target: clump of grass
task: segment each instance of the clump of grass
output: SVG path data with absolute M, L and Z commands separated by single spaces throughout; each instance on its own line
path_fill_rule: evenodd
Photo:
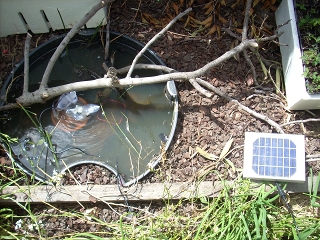
M 266 191 L 266 184 L 255 185 L 249 180 L 239 178 L 230 183 L 221 179 L 223 187 L 216 198 L 201 197 L 176 201 L 168 200 L 154 207 L 148 207 L 144 208 L 138 204 L 132 206 L 132 211 L 127 212 L 127 205 L 115 204 L 108 210 L 112 213 L 116 211 L 115 218 L 109 221 L 105 220 L 103 215 L 95 207 L 69 207 L 63 208 L 45 203 L 41 209 L 28 204 L 15 203 L 18 209 L 1 205 L 0 210 L 0 233 L 3 238 L 10 239 L 35 238 L 40 239 L 102 239 L 106 237 L 110 239 L 317 239 L 320 234 L 320 227 L 317 216 L 301 214 L 302 210 L 293 209 L 296 216 L 296 225 L 285 206 L 279 202 L 279 197 L 276 193 L 276 187 L 271 185 Z M 0 185 L 0 191 L 9 186 L 19 186 L 20 179 L 24 178 L 24 173 L 13 165 L 1 168 L 12 168 L 16 172 L 22 172 L 21 175 L 7 176 L 1 172 Z M 65 223 L 69 221 L 81 222 L 83 229 L 68 227 L 59 229 L 58 236 L 53 236 L 53 223 L 58 222 Z M 316 191 L 309 194 L 313 202 L 318 199 Z M 10 199 L 14 202 L 13 196 L 1 194 L 0 199 Z M 319 207 L 314 202 L 314 208 Z M 105 207 L 111 207 L 110 203 Z M 310 207 L 311 203 L 309 198 Z

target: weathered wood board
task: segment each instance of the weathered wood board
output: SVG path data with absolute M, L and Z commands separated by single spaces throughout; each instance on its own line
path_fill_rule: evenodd
M 119 190 L 118 185 L 82 185 L 62 186 L 58 188 L 50 185 L 41 185 L 37 186 L 10 186 L 3 189 L 1 193 L 2 197 L 7 196 L 11 196 L 5 199 L 0 199 L 0 204 L 8 204 L 18 202 L 23 203 L 28 202 L 37 204 L 46 202 L 55 203 L 87 202 L 103 201 L 110 202 L 123 202 L 124 199 Z M 208 197 L 216 197 L 223 188 L 223 184 L 220 182 L 204 181 L 196 183 L 194 182 L 170 183 L 159 183 L 139 184 L 130 188 L 122 188 L 122 192 L 126 195 L 128 201 L 147 201 L 169 199 L 175 200 L 179 199 L 198 198 L 205 196 Z M 303 183 L 288 183 L 286 189 L 287 193 L 293 193 L 310 192 L 315 184 L 317 178 L 310 178 Z M 252 183 L 252 192 L 258 189 L 260 185 L 259 183 Z M 266 190 L 271 190 L 270 186 L 266 185 Z

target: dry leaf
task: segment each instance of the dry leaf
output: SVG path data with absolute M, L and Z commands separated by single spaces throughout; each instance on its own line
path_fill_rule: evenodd
M 212 5 L 213 7 L 213 2 L 209 2 L 211 3 L 207 3 L 203 8 L 203 9 L 207 9 L 211 8 Z
M 234 29 L 237 31 L 235 32 L 242 34 L 243 30 L 243 29 L 238 28 Z
M 269 34 L 269 35 L 273 35 L 273 34 L 270 30 L 265 27 L 261 30 L 263 31 Z
M 210 14 L 213 10 L 213 5 L 212 3 L 205 13 L 205 15 L 206 15 Z
M 141 14 L 141 19 L 142 23 L 146 24 L 150 24 L 149 23 L 143 16 L 143 14 Z
M 221 5 L 226 6 L 226 4 L 225 0 L 221 0 L 220 3 Z
M 221 38 L 221 31 L 220 26 L 217 26 L 218 37 Z
M 193 5 L 194 0 L 190 0 L 188 4 L 188 7 L 191 7 L 192 3 Z
M 190 21 L 190 17 L 189 15 L 184 25 L 184 27 L 185 29 L 188 25 Z
M 262 9 L 266 9 L 270 6 L 270 2 L 269 1 L 265 1 L 264 3 L 264 7 L 263 5 Z
M 218 25 L 217 27 L 217 25 L 213 25 L 211 29 L 207 32 L 206 36 L 212 34 L 214 34 L 217 30 Z
M 267 69 L 261 59 L 260 57 L 259 60 L 259 61 L 263 71 L 264 75 L 264 79 L 265 81 L 268 77 L 268 73 Z
M 254 7 L 258 4 L 260 0 L 254 0 L 253 3 L 252 7 L 253 6 Z
M 223 24 L 227 24 L 225 23 L 229 22 L 220 15 L 218 15 L 219 21 Z
M 202 156 L 208 159 L 212 160 L 216 160 L 218 157 L 213 154 L 211 154 L 205 151 L 199 147 L 196 147 L 196 151 Z
M 179 6 L 172 2 L 172 6 L 177 16 L 179 13 Z
M 247 77 L 246 82 L 248 86 L 252 86 L 254 84 L 254 80 L 251 74 L 250 73 Z
M 269 10 L 270 9 L 275 12 L 277 9 L 277 7 L 273 6 L 269 6 Z
M 205 25 L 209 23 L 211 24 L 213 19 L 213 16 L 212 15 L 210 16 L 205 20 L 200 23 L 201 25 Z
M 232 5 L 231 8 L 233 9 L 239 4 L 241 0 L 237 0 L 237 2 Z
M 234 165 L 233 162 L 229 161 L 231 160 L 225 159 L 225 160 L 231 168 L 234 173 L 236 170 Z
M 219 157 L 219 161 L 220 160 L 226 157 L 230 149 L 233 142 L 233 139 L 232 138 L 229 140 L 228 141 L 224 147 Z
M 211 22 L 207 23 L 203 28 L 203 30 L 204 30 L 210 27 L 211 26 Z
M 190 21 L 191 21 L 196 24 L 201 25 L 201 21 L 198 20 L 190 16 L 188 17 L 190 17 Z
M 253 23 L 252 24 L 251 26 L 250 37 L 253 38 L 259 35 L 258 33 L 257 35 L 257 29 Z

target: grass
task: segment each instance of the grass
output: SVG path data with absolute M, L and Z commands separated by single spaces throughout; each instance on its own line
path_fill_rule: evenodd
M 1 239 L 101 239 L 105 237 L 112 239 L 194 239 L 198 240 L 209 239 L 320 239 L 320 222 L 317 214 L 310 214 L 310 212 L 319 210 L 317 191 L 306 194 L 307 200 L 307 207 L 296 207 L 300 204 L 294 204 L 293 211 L 295 218 L 295 222 L 284 204 L 280 202 L 276 186 L 270 185 L 267 192 L 265 183 L 258 184 L 240 177 L 229 183 L 220 178 L 224 186 L 217 197 L 213 198 L 201 197 L 181 200 L 177 202 L 169 200 L 148 205 L 144 203 L 130 204 L 130 212 L 125 204 L 100 203 L 88 205 L 82 204 L 70 206 L 59 206 L 44 202 L 42 207 L 16 202 L 11 195 L 0 194 L 0 199 L 10 199 L 17 204 L 12 207 L 0 205 L 0 233 Z M 0 178 L 0 189 L 2 190 L 8 186 L 15 186 L 35 184 L 33 176 L 27 177 L 23 171 L 17 168 L 12 162 L 11 166 L 1 165 Z M 14 161 L 10 151 L 10 143 L 17 141 L 4 134 L 0 134 L 1 140 L 2 153 L 6 153 Z M 226 145 L 219 158 L 224 159 L 232 143 Z M 317 189 L 320 181 L 320 174 L 314 187 Z M 106 215 L 116 216 L 106 220 Z M 102 212 L 107 208 L 107 214 Z
M 196 199 L 183 200 L 176 202 L 168 200 L 162 203 L 160 207 L 150 206 L 142 208 L 138 203 L 131 214 L 127 212 L 126 206 L 120 204 L 113 206 L 113 211 L 117 211 L 122 216 L 109 222 L 104 220 L 94 207 L 79 208 L 79 206 L 62 207 L 54 206 L 44 202 L 44 207 L 38 207 L 27 204 L 16 203 L 14 207 L 0 206 L 0 229 L 1 239 L 96 239 L 107 237 L 111 239 L 319 239 L 320 233 L 320 226 L 319 219 L 315 216 L 310 215 L 310 209 L 319 210 L 311 205 L 310 199 L 317 198 L 313 193 L 304 196 L 309 200 L 308 210 L 295 207 L 293 209 L 296 216 L 297 225 L 299 229 L 298 233 L 291 217 L 284 205 L 279 202 L 279 196 L 274 194 L 276 187 L 271 185 L 271 190 L 265 191 L 266 184 L 259 184 L 258 190 L 252 191 L 253 184 L 248 180 L 239 178 L 232 183 L 224 182 L 224 187 L 216 198 L 200 197 Z M 12 170 L 14 168 L 2 166 L 1 177 L 1 189 L 11 185 L 19 185 L 25 174 L 18 169 L 14 169 L 14 173 L 11 177 L 4 174 L 5 170 Z M 74 221 L 74 227 L 60 227 L 54 228 L 49 226 L 57 222 L 65 223 L 69 221 Z M 85 224 L 83 229 L 79 229 L 75 223 Z M 0 199 L 13 198 L 8 195 L 1 195 Z M 49 232 L 55 229 L 57 234 L 53 237 Z M 90 228 L 94 225 L 95 231 Z M 309 214 L 303 214 L 306 210 Z

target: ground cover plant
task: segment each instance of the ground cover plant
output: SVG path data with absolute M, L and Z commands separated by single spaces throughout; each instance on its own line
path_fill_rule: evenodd
M 315 93 L 319 92 L 320 86 L 320 77 L 319 73 L 320 65 L 320 51 L 319 47 L 320 41 L 320 35 L 319 31 L 320 21 L 320 11 L 316 1 L 308 1 L 310 2 L 304 1 L 306 2 L 300 2 L 296 4 L 297 13 L 298 19 L 298 26 L 300 35 L 300 39 L 302 48 L 302 59 L 305 66 L 304 75 L 306 79 L 307 83 L 307 88 L 310 93 Z
M 47 203 L 43 206 L 21 205 L 17 208 L 6 207 L 2 210 L 4 222 L 3 235 L 13 238 L 64 238 L 69 239 L 109 237 L 115 239 L 197 239 L 202 238 L 259 239 L 265 238 L 278 239 L 298 239 L 297 227 L 301 236 L 318 239 L 319 234 L 317 208 L 310 207 L 309 195 L 306 199 L 308 210 L 293 207 L 297 228 L 290 214 L 284 203 L 279 203 L 279 195 L 270 195 L 273 191 L 277 192 L 275 186 L 271 186 L 272 191 L 264 191 L 263 184 L 257 193 L 250 193 L 249 180 L 243 180 L 238 174 L 241 167 L 241 146 L 244 142 L 240 138 L 244 130 L 269 131 L 273 129 L 263 121 L 253 121 L 234 106 L 218 96 L 208 97 L 199 96 L 190 83 L 179 82 L 182 109 L 180 113 L 181 118 L 180 127 L 172 149 L 165 160 L 168 165 L 164 164 L 146 181 L 187 181 L 197 176 L 198 170 L 206 170 L 200 172 L 200 176 L 213 181 L 223 180 L 225 186 L 217 198 L 205 198 L 176 201 L 130 204 L 132 213 L 128 212 L 127 204 L 97 203 L 66 206 Z M 219 47 L 224 46 L 228 50 L 232 45 L 225 46 L 214 41 L 224 35 L 218 30 L 222 23 L 212 23 L 211 28 L 186 26 L 188 30 L 187 34 L 193 38 L 175 38 L 176 29 L 159 40 L 171 51 L 166 54 L 160 44 L 155 47 L 158 53 L 169 63 L 172 68 L 181 71 L 193 71 L 195 67 L 205 65 L 197 59 L 202 59 L 207 63 L 212 57 L 220 54 Z M 212 85 L 221 87 L 223 90 L 251 108 L 268 116 L 273 120 L 285 124 L 284 118 L 293 115 L 310 117 L 309 113 L 302 112 L 294 113 L 285 112 L 277 95 L 254 92 L 252 88 L 249 93 L 235 92 L 233 88 L 248 90 L 246 84 L 252 86 L 253 77 L 244 77 L 238 82 L 234 81 L 238 75 L 248 76 L 246 61 L 239 54 L 225 63 L 226 71 L 219 71 L 218 67 L 208 74 L 208 80 Z M 217 164 L 195 152 L 197 145 L 218 157 L 231 136 L 238 147 L 228 155 L 231 165 L 226 161 L 221 161 Z M 18 178 L 23 185 L 26 178 L 24 173 L 14 167 L 6 160 L 4 172 L 18 175 L 2 175 L 3 186 L 15 185 Z M 151 39 L 150 35 L 155 35 L 159 30 L 154 31 L 154 26 L 148 23 L 160 18 L 154 17 L 151 11 L 149 19 L 145 13 L 139 22 L 147 21 L 135 36 L 146 43 L 145 37 Z M 307 149 L 308 154 L 314 153 L 318 146 L 317 132 L 309 131 L 317 129 L 307 121 L 304 133 L 309 134 Z M 179 48 L 173 48 L 178 41 L 180 50 L 187 43 L 209 52 L 198 57 L 193 55 L 194 49 L 187 48 L 175 58 L 173 53 L 177 52 Z M 258 81 L 269 87 L 275 85 L 269 84 L 264 79 L 271 71 L 267 66 L 265 71 L 256 68 Z M 305 127 L 302 121 L 301 129 L 294 124 L 281 126 L 285 132 L 301 131 Z M 214 37 L 207 39 L 193 37 L 204 32 L 202 36 L 212 29 Z M 126 28 L 123 22 L 110 23 L 118 26 L 118 30 Z M 127 14 L 122 8 L 114 8 L 118 15 Z M 149 4 L 160 4 L 161 1 L 148 1 Z M 249 126 L 242 126 L 239 122 L 247 122 Z M 254 66 L 264 66 L 258 61 Z M 235 180 L 229 184 L 224 179 Z M 137 3 L 126 8 L 138 7 Z M 215 129 L 210 122 L 220 127 Z M 316 202 L 317 198 L 314 193 L 312 198 Z M 233 72 L 228 69 L 240 68 Z M 262 7 L 266 3 L 271 1 L 263 1 Z M 132 2 L 122 1 L 129 5 Z M 200 39 L 205 42 L 199 45 Z M 276 108 L 284 111 L 276 112 Z M 72 175 L 66 182 L 71 181 Z M 308 216 L 305 212 L 313 213 Z M 235 41 L 234 37 L 229 43 Z M 315 171 L 318 166 L 314 164 Z M 253 24 L 252 29 L 258 24 Z M 1 196 L 7 198 L 11 196 Z

